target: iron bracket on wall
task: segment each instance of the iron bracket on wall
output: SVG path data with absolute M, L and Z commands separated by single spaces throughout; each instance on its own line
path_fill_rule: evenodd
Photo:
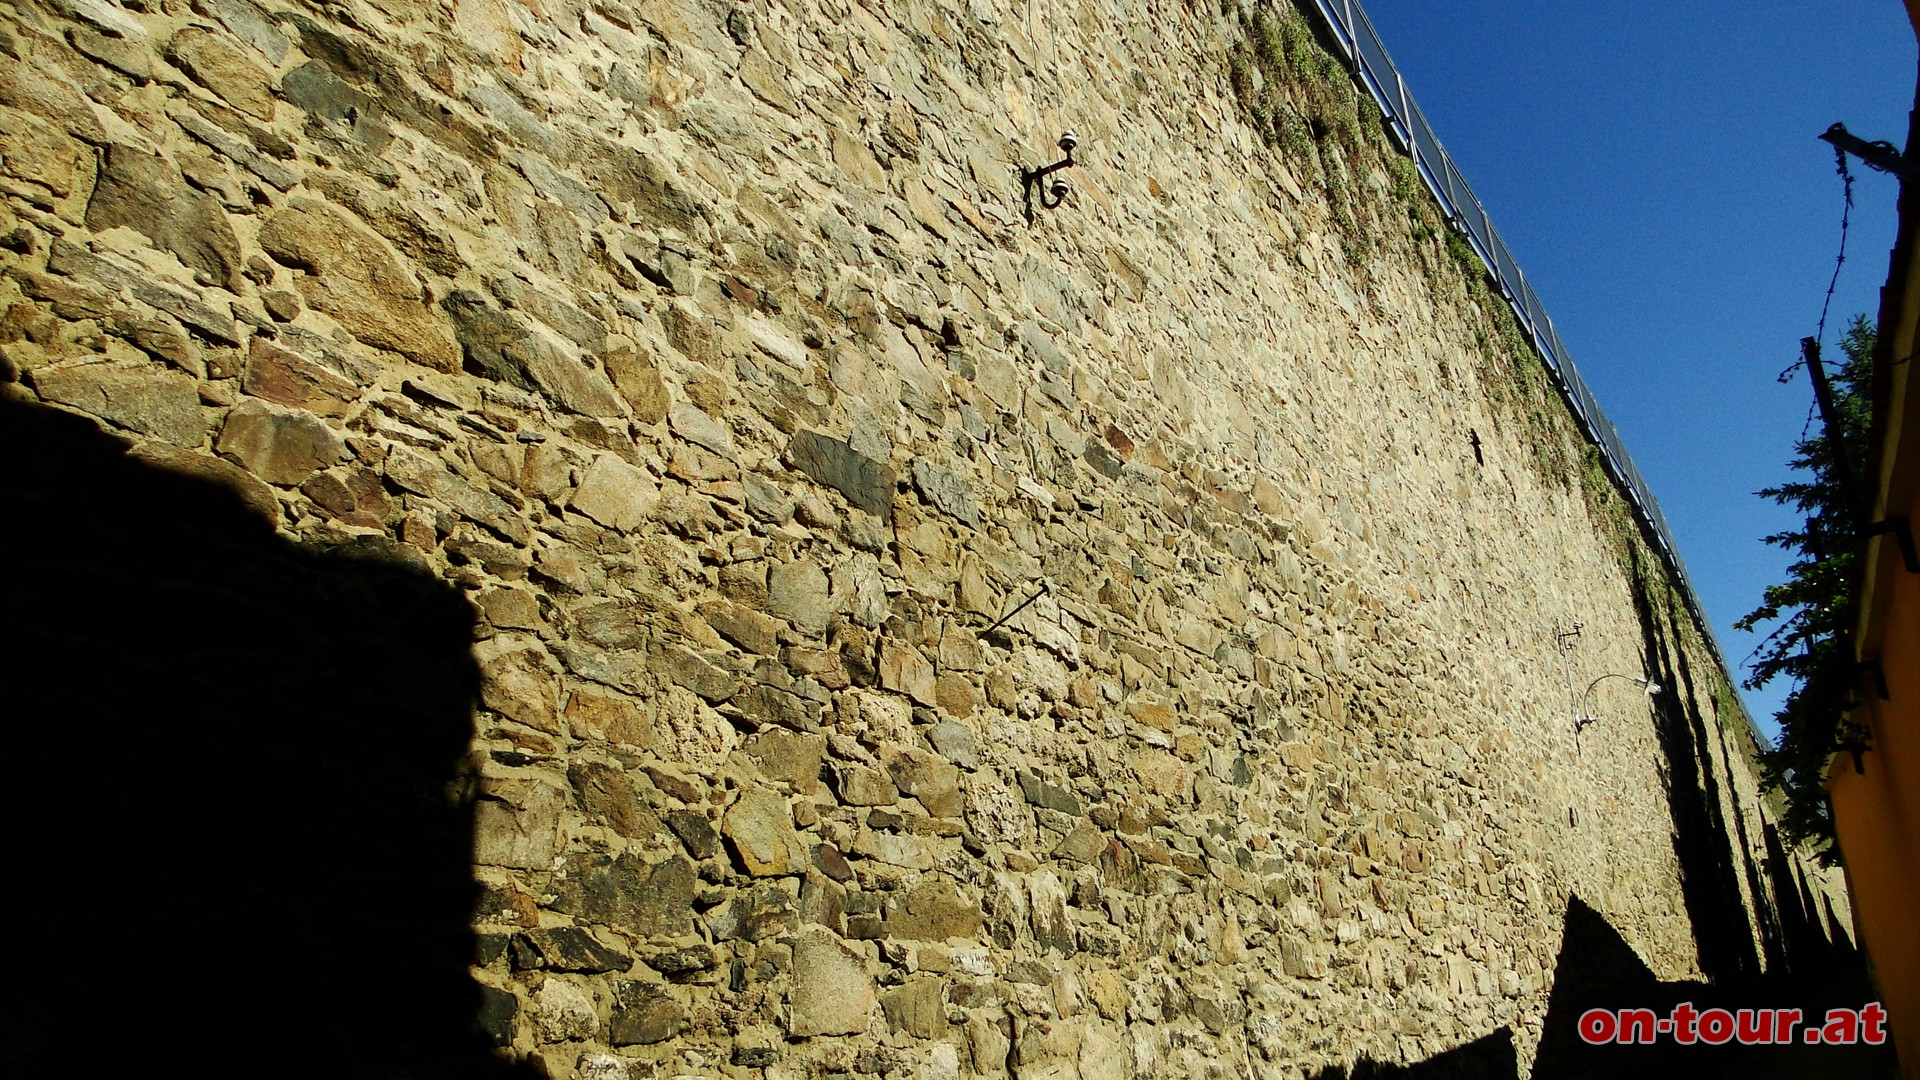
M 1850 754 L 1856 774 L 1864 776 L 1864 754 L 1868 747 L 1858 741 L 1854 740 L 1841 744 L 1840 748 Z
M 1034 593 L 984 630 L 979 632 L 979 637 L 984 637 L 1003 626 L 1011 619 L 1050 591 L 1050 582 L 1043 579 Z
M 1843 123 L 1837 122 L 1819 137 L 1842 151 L 1853 155 L 1873 169 L 1895 175 L 1904 180 L 1920 179 L 1920 169 L 1910 162 L 1889 142 L 1883 140 L 1870 142 L 1850 133 Z
M 1889 689 L 1881 659 L 1877 656 L 1864 658 L 1855 665 L 1857 671 L 1870 677 L 1878 698 L 1882 700 L 1890 700 Z
M 1074 166 L 1073 151 L 1077 146 L 1077 135 L 1070 129 L 1061 135 L 1058 144 L 1066 156 L 1061 161 L 1036 169 L 1022 169 L 1023 192 L 1025 201 L 1025 212 L 1028 223 L 1032 224 L 1035 218 L 1033 199 L 1035 189 L 1043 179 L 1064 169 Z M 1058 207 L 1064 199 L 1070 187 L 1066 176 L 1055 176 L 1053 182 L 1040 189 L 1040 206 L 1050 209 Z
M 1900 515 L 1872 523 L 1862 530 L 1862 538 L 1891 533 L 1898 543 L 1904 565 L 1908 573 L 1920 574 L 1920 553 L 1916 549 L 1909 519 Z
M 1832 751 L 1849 753 L 1856 773 L 1865 776 L 1864 754 L 1872 748 L 1854 727 L 1845 718 L 1837 721 L 1832 737 Z M 1890 700 L 1890 694 L 1881 660 L 1877 655 L 1857 662 L 1854 666 L 1855 674 L 1868 676 L 1879 699 Z M 1847 694 L 1841 710 L 1844 715 L 1864 705 L 1857 683 Z

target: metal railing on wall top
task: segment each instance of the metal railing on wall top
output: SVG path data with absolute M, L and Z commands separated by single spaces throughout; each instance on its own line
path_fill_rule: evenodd
M 1357 0 L 1313 0 L 1352 75 L 1380 105 L 1388 132 L 1412 158 L 1417 171 L 1456 229 L 1461 231 L 1507 300 L 1583 430 L 1599 450 L 1603 464 L 1654 541 L 1654 546 L 1670 569 L 1715 658 L 1730 673 L 1712 627 L 1697 596 L 1663 514 L 1621 440 L 1576 369 L 1550 319 L 1488 215 L 1432 131 Z

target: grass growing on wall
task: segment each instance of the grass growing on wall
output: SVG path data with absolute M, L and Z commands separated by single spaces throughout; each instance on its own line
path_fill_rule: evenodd
M 1316 37 L 1317 16 L 1295 0 L 1224 0 L 1222 11 L 1239 29 L 1227 56 L 1227 81 L 1246 119 L 1295 176 L 1320 187 L 1332 230 L 1350 267 L 1365 278 L 1373 258 L 1405 258 L 1421 268 L 1436 301 L 1463 313 L 1475 340 L 1480 382 L 1505 417 L 1519 425 L 1540 477 L 1569 491 L 1581 493 L 1604 533 L 1638 532 L 1626 503 L 1550 379 L 1542 359 L 1464 234 L 1453 228 L 1421 180 L 1414 162 L 1391 142 L 1379 107 Z
M 1682 652 L 1697 659 L 1716 655 L 1678 590 L 1677 581 L 1594 444 L 1586 436 L 1535 346 L 1464 233 L 1454 228 L 1419 176 L 1414 160 L 1399 151 L 1376 104 L 1316 37 L 1319 16 L 1295 0 L 1223 0 L 1222 13 L 1241 30 L 1230 42 L 1226 78 L 1245 118 L 1296 179 L 1321 193 L 1327 221 L 1352 271 L 1364 283 L 1372 283 L 1375 260 L 1395 260 L 1419 267 L 1437 309 L 1459 314 L 1473 338 L 1476 382 L 1500 425 L 1512 425 L 1538 476 L 1579 502 L 1609 557 L 1652 603 Z M 1761 775 L 1763 744 L 1721 663 L 1694 664 L 1693 677 L 1730 741 L 1753 775 Z M 1784 809 L 1776 791 L 1764 796 L 1777 817 Z
M 1291 4 L 1256 3 L 1243 9 L 1230 4 L 1224 10 L 1237 19 L 1240 32 L 1228 56 L 1228 82 L 1244 116 L 1270 147 L 1322 189 L 1349 262 L 1359 267 L 1374 252 L 1377 237 L 1367 200 L 1360 194 L 1361 178 L 1381 161 L 1372 134 L 1380 124 L 1378 107 L 1357 88 L 1342 65 L 1316 42 L 1308 16 Z
M 1542 474 L 1569 486 L 1573 481 L 1572 455 L 1558 443 L 1573 430 L 1554 425 L 1554 416 L 1565 411 L 1544 390 L 1540 361 L 1464 235 L 1452 227 L 1421 181 L 1414 162 L 1391 144 L 1378 104 L 1356 85 L 1346 67 L 1315 38 L 1316 16 L 1291 0 L 1227 0 L 1222 10 L 1238 26 L 1227 56 L 1227 82 L 1246 120 L 1295 175 L 1320 189 L 1330 225 L 1348 265 L 1365 279 L 1373 258 L 1406 258 L 1421 268 L 1438 303 L 1465 300 L 1487 386 L 1504 397 L 1507 386 L 1518 383 L 1509 402 L 1529 426 Z
M 1619 493 L 1611 477 L 1606 470 L 1600 448 L 1588 442 L 1583 448 L 1580 475 L 1581 489 L 1591 514 L 1600 525 L 1600 532 L 1619 558 L 1627 559 L 1638 540 L 1639 525 Z
M 1480 387 L 1504 421 L 1517 425 L 1539 477 L 1581 498 L 1600 536 L 1629 578 L 1656 564 L 1663 579 L 1649 594 L 1674 595 L 1664 562 L 1654 558 L 1637 516 L 1552 380 L 1542 358 L 1464 234 L 1452 226 L 1420 178 L 1415 163 L 1392 143 L 1377 105 L 1317 38 L 1318 15 L 1296 0 L 1223 0 L 1221 11 L 1239 30 L 1228 48 L 1226 79 L 1245 118 L 1296 177 L 1321 189 L 1331 226 L 1351 267 L 1365 279 L 1373 258 L 1404 258 L 1421 268 L 1436 303 L 1462 313 L 1473 335 Z M 1735 705 L 1720 715 L 1744 717 L 1725 672 L 1715 671 L 1714 682 Z M 1691 617 L 1673 621 L 1689 630 L 1690 644 L 1705 648 Z

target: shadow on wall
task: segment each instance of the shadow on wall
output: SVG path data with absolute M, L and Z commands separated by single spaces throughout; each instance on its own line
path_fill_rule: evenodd
M 1589 1045 L 1579 1037 L 1577 1021 L 1588 1009 L 1646 1008 L 1663 1017 L 1683 1001 L 1696 1009 L 1797 1009 L 1816 1026 L 1831 1008 L 1857 1009 L 1875 999 L 1863 960 L 1800 884 L 1772 827 L 1761 823 L 1758 845 L 1750 844 L 1746 817 L 1735 801 L 1722 802 L 1720 775 L 1713 766 L 1722 745 L 1697 707 L 1693 673 L 1637 573 L 1632 575 L 1650 677 L 1673 690 L 1654 699 L 1661 770 L 1671 811 L 1683 896 L 1706 981 L 1660 982 L 1616 929 L 1577 895 L 1570 898 L 1532 1080 L 1581 1080 L 1630 1076 L 1635 1080 L 1832 1077 L 1889 1078 L 1898 1075 L 1893 1047 L 1786 1046 L 1681 1045 L 1668 1035 L 1649 1045 Z M 1323 1069 L 1312 1080 L 1520 1080 L 1510 1029 L 1503 1027 L 1480 1039 L 1410 1066 L 1382 1065 L 1363 1058 L 1352 1067 Z M 1741 885 L 1742 877 L 1759 910 L 1761 948 L 1756 948 Z M 1768 852 L 1764 868 L 1742 854 L 1756 845 Z
M 1609 922 L 1577 896 L 1570 897 L 1542 1037 L 1530 1080 L 1723 1080 L 1786 1080 L 1809 1077 L 1897 1078 L 1893 1047 L 1680 1045 L 1668 1036 L 1651 1045 L 1588 1045 L 1578 1035 L 1577 1021 L 1588 1009 L 1646 1008 L 1663 1017 L 1683 1001 L 1697 1009 L 1799 1008 L 1807 1018 L 1824 1018 L 1829 1008 L 1859 1008 L 1872 999 L 1859 955 L 1845 944 L 1808 949 L 1794 972 L 1713 984 L 1695 981 L 1661 982 Z M 1521 1080 L 1510 1029 L 1503 1027 L 1480 1039 L 1411 1065 L 1383 1065 L 1364 1058 L 1349 1068 L 1335 1066 L 1313 1074 L 1311 1080 Z
M 1671 691 L 1653 698 L 1656 732 L 1663 757 L 1662 770 L 1674 825 L 1673 840 L 1685 904 L 1694 933 L 1700 970 L 1712 981 L 1749 978 L 1761 972 L 1761 957 L 1755 946 L 1740 879 L 1742 867 L 1747 871 L 1747 886 L 1756 901 L 1763 944 L 1770 964 L 1782 962 L 1777 920 L 1751 861 L 1740 854 L 1748 848 L 1744 815 L 1735 801 L 1732 822 L 1725 820 L 1719 774 L 1714 767 L 1720 742 L 1707 727 L 1718 719 L 1704 717 L 1695 705 L 1697 688 L 1685 651 L 1671 646 L 1669 633 L 1646 589 L 1647 574 L 1636 551 L 1634 572 L 1630 575 L 1634 603 L 1641 622 L 1646 673 Z
M 1363 1057 L 1350 1068 L 1334 1066 L 1312 1075 L 1311 1080 L 1515 1080 L 1518 1076 L 1518 1062 L 1511 1029 L 1503 1026 L 1487 1036 L 1436 1055 L 1416 1064 L 1403 1066 L 1382 1064 Z
M 474 1020 L 491 1005 L 496 1032 L 510 1016 L 471 977 L 471 814 L 453 787 L 468 746 L 475 684 L 470 609 L 453 590 L 379 549 L 318 551 L 287 542 L 230 488 L 137 461 L 86 419 L 0 399 L 0 547 L 8 574 L 0 602 L 0 680 L 7 751 L 9 975 L 0 1008 L 0 1072 L 17 1076 L 142 1074 L 157 1066 L 215 1075 L 442 1076 L 513 1075 L 486 1052 L 493 1039 Z

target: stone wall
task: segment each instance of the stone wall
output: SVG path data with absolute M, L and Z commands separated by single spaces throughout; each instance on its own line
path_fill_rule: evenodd
M 0 15 L 0 346 L 9 401 L 92 416 L 143 461 L 234 490 L 294 548 L 416 568 L 470 601 L 477 698 L 468 752 L 442 765 L 472 832 L 474 966 L 483 1039 L 555 1076 L 1295 1077 L 1360 1057 L 1411 1062 L 1505 1029 L 1526 1066 L 1539 1045 L 1570 903 L 1589 905 L 1665 981 L 1769 963 L 1783 880 L 1812 891 L 1821 927 L 1845 917 L 1826 877 L 1766 855 L 1766 816 L 1720 670 L 1606 488 L 1583 475 L 1583 447 L 1531 356 L 1505 350 L 1499 306 L 1400 187 L 1376 126 L 1361 149 L 1273 149 L 1237 108 L 1227 70 L 1242 24 L 1213 5 L 815 0 L 461 0 L 445 3 L 25 0 Z M 1018 169 L 1050 161 L 1066 127 L 1081 137 L 1066 204 L 1027 216 Z M 386 736 L 352 714 L 301 737 L 379 752 Z M 1654 674 L 1673 690 L 1653 703 L 1619 679 L 1579 689 L 1610 672 Z

